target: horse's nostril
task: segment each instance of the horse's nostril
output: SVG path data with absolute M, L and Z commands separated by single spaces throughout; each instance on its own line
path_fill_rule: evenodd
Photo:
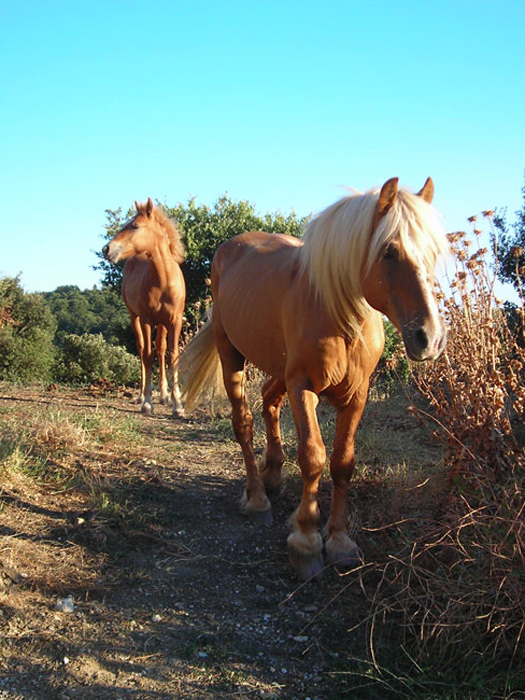
M 428 338 L 426 332 L 421 328 L 414 332 L 414 338 L 420 350 L 425 350 L 428 346 Z
M 106 259 L 109 251 L 109 244 L 107 244 L 103 247 L 102 252 L 103 255 Z

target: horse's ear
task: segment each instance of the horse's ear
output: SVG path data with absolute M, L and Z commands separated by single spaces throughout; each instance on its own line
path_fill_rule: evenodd
M 429 204 L 432 202 L 434 194 L 434 184 L 431 178 L 428 177 L 423 187 L 417 194 L 425 200 Z
M 398 186 L 399 178 L 395 177 L 388 180 L 381 189 L 379 197 L 378 210 L 378 216 L 380 217 L 384 216 L 393 205 L 396 199 L 398 191 Z
M 140 204 L 136 201 L 135 202 L 135 207 L 137 211 L 138 214 L 140 208 Z
M 153 211 L 154 207 L 154 206 L 153 202 L 151 198 L 148 198 L 148 200 L 146 206 L 146 212 L 149 218 L 149 215 L 150 217 Z

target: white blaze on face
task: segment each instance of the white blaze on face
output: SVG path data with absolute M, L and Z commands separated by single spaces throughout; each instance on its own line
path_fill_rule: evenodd
M 427 359 L 432 359 L 438 356 L 442 349 L 445 330 L 434 291 L 434 281 L 426 265 L 422 252 L 411 242 L 405 247 L 409 258 L 413 261 L 424 304 L 426 306 L 428 315 L 422 326 L 427 335 L 428 343 L 428 347 L 425 354 Z

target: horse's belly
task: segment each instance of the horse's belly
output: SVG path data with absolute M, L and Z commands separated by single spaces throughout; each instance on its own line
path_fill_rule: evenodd
M 257 308 L 251 307 L 245 311 L 238 308 L 234 311 L 235 317 L 223 318 L 221 313 L 222 325 L 231 343 L 245 358 L 267 374 L 284 380 L 287 354 L 283 336 L 274 319 L 265 318 L 264 314 L 257 314 Z

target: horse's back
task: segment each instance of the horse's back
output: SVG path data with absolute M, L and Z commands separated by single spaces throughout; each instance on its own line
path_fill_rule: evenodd
M 220 318 L 221 325 L 232 344 L 248 359 L 264 371 L 275 376 L 283 376 L 286 351 L 284 326 L 287 306 L 295 292 L 295 280 L 299 270 L 298 251 L 302 244 L 300 240 L 284 234 L 271 234 L 258 231 L 245 233 L 228 240 L 217 249 L 212 266 L 212 287 L 214 302 L 214 315 Z
M 222 279 L 229 275 L 237 277 L 251 277 L 254 273 L 259 275 L 267 270 L 273 270 L 276 276 L 281 275 L 286 276 L 295 264 L 297 260 L 297 248 L 301 247 L 302 243 L 299 239 L 283 234 L 271 234 L 260 231 L 242 233 L 230 239 L 219 246 L 213 259 L 212 272 L 215 276 L 219 275 Z

